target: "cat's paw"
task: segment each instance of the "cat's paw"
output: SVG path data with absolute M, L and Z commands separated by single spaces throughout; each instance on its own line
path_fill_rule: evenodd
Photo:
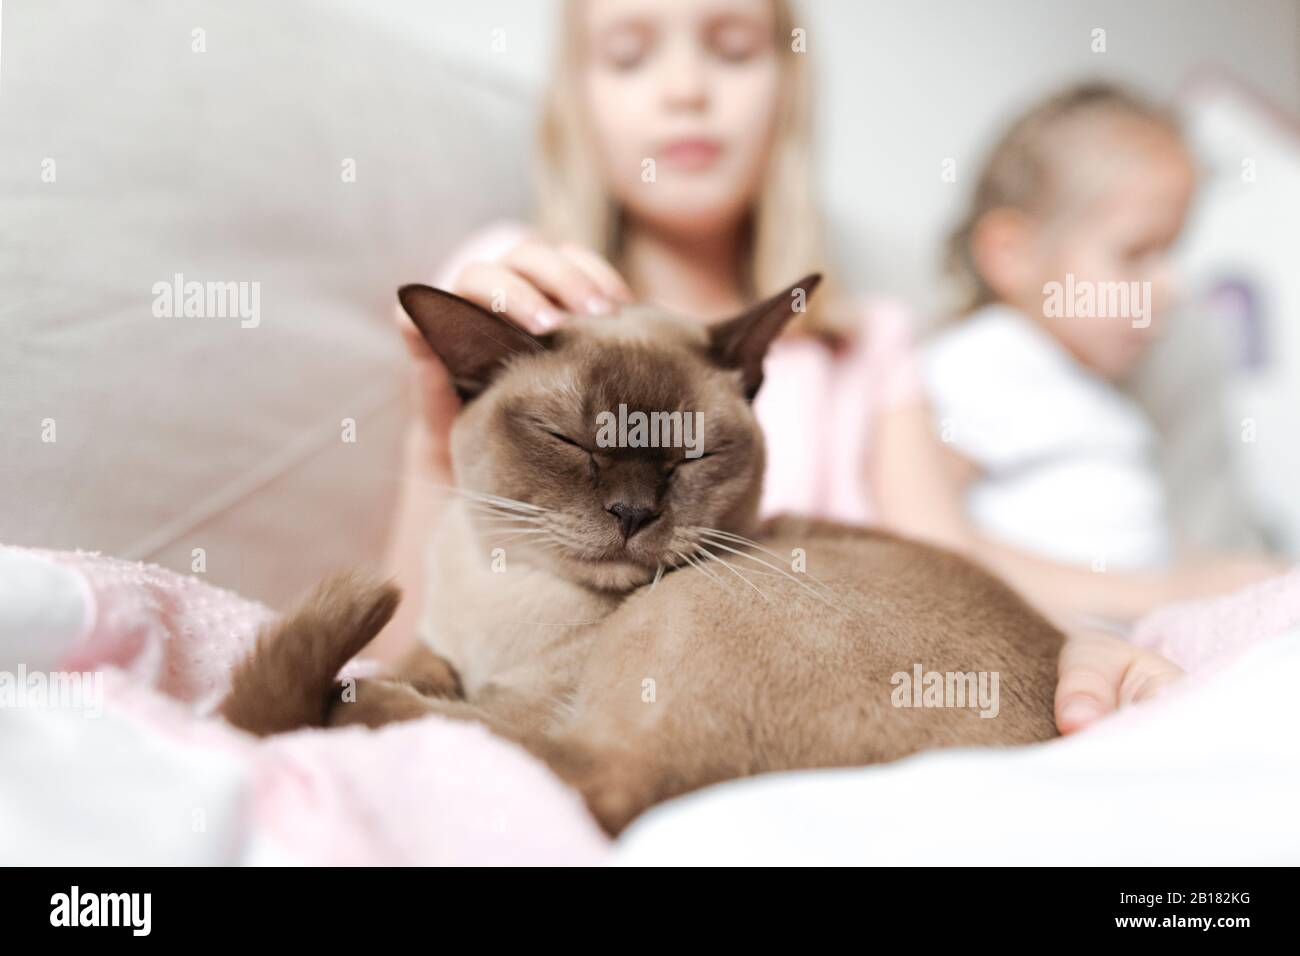
M 459 675 L 453 666 L 444 658 L 421 644 L 407 653 L 394 669 L 394 677 L 406 683 L 420 693 L 427 696 L 454 699 L 464 699 L 464 694 Z
M 603 829 L 611 836 L 616 836 L 640 814 L 655 802 L 653 790 L 643 768 L 631 761 L 611 760 L 601 764 L 575 783 L 587 804 L 589 811 Z
M 374 679 L 344 679 L 335 684 L 328 703 L 325 725 L 331 727 L 358 725 L 374 728 L 397 722 L 421 718 L 432 712 L 430 703 L 422 696 L 404 684 Z

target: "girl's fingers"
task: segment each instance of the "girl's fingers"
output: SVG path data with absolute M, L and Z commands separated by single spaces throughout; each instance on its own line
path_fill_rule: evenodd
M 561 324 L 564 315 L 554 305 L 558 302 L 573 313 L 604 314 L 614 311 L 613 301 L 633 301 L 631 292 L 613 267 L 593 252 L 571 245 L 560 250 L 531 240 L 518 246 L 501 262 L 481 262 L 468 265 L 452 283 L 452 291 L 486 309 L 505 316 L 526 330 L 540 335 Z M 443 447 L 460 403 L 444 365 L 400 306 L 394 314 L 403 342 L 415 362 L 414 388 L 417 405 L 434 446 Z
M 608 298 L 626 303 L 634 302 L 634 294 L 616 269 L 605 259 L 593 251 L 584 247 L 572 244 L 560 245 L 560 251 L 586 273 L 601 289 Z
M 528 331 L 540 334 L 551 330 L 561 323 L 563 315 L 542 292 L 523 276 L 504 265 L 493 263 L 476 263 L 465 268 L 453 285 L 452 291 L 490 311 L 506 316 Z
M 554 248 L 537 242 L 524 242 L 506 255 L 503 264 L 518 273 L 540 291 L 573 313 L 595 315 L 610 314 L 614 309 L 612 301 L 598 284 L 572 260 Z

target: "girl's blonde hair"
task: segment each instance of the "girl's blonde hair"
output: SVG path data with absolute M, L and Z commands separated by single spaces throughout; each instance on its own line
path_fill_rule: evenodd
M 776 44 L 781 72 L 771 155 L 764 179 L 748 219 L 741 277 L 742 287 L 750 300 L 773 294 L 807 273 L 821 272 L 824 278 L 819 295 L 808 301 L 807 310 L 791 324 L 790 332 L 838 339 L 849 329 L 831 321 L 837 289 L 825 254 L 820 215 L 813 188 L 811 90 L 804 54 L 794 49 L 794 18 L 788 0 L 773 0 Z M 535 173 L 538 226 L 547 238 L 586 245 L 620 266 L 623 220 L 617 205 L 604 186 L 591 131 L 582 107 L 580 0 L 564 0 L 551 81 L 543 102 Z
M 1067 126 L 1086 119 L 1123 117 L 1158 124 L 1182 138 L 1175 114 L 1120 86 L 1101 82 L 1088 82 L 1066 88 L 1033 106 L 1007 129 L 993 147 L 978 178 L 968 208 L 947 241 L 945 260 L 946 272 L 953 285 L 955 315 L 963 315 L 996 301 L 996 295 L 979 271 L 971 252 L 972 237 L 981 219 L 993 209 L 1008 208 L 1041 215 L 1056 198 L 1060 162 L 1067 151 L 1059 147 L 1059 136 Z

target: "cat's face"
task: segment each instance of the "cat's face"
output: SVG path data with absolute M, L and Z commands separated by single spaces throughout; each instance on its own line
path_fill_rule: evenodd
M 651 581 L 660 568 L 679 566 L 697 557 L 699 530 L 746 533 L 756 518 L 765 458 L 761 433 L 751 407 L 767 346 L 817 283 L 812 277 L 736 319 L 710 328 L 635 306 L 613 317 L 575 319 L 554 333 L 537 338 L 459 298 L 421 286 L 403 287 L 401 302 L 446 364 L 466 403 L 452 431 L 452 458 L 458 486 L 472 494 L 466 501 L 486 548 L 502 547 L 506 556 L 541 564 L 583 585 L 622 591 Z

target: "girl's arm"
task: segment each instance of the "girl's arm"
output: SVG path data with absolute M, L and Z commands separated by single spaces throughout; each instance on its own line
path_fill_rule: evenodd
M 393 665 L 414 645 L 417 622 L 424 602 L 424 550 L 445 495 L 442 489 L 453 484 L 449 452 L 450 427 L 460 405 L 444 367 L 399 307 L 395 316 L 398 330 L 411 357 L 411 389 L 415 413 L 404 440 L 400 478 L 384 567 L 402 591 L 402 601 L 395 616 L 363 653 L 366 657 Z
M 1003 576 L 1043 610 L 1053 616 L 1096 615 L 1128 621 L 1161 604 L 1185 598 L 1225 592 L 1285 571 L 1285 565 L 1273 560 L 1252 557 L 1220 560 L 1203 565 L 1185 566 L 1166 572 L 1120 573 L 1101 572 L 1037 557 L 982 536 L 968 521 L 963 502 L 966 486 L 977 472 L 935 438 L 930 408 L 921 400 L 888 409 L 879 416 L 870 479 L 883 522 L 901 532 L 957 550 Z

